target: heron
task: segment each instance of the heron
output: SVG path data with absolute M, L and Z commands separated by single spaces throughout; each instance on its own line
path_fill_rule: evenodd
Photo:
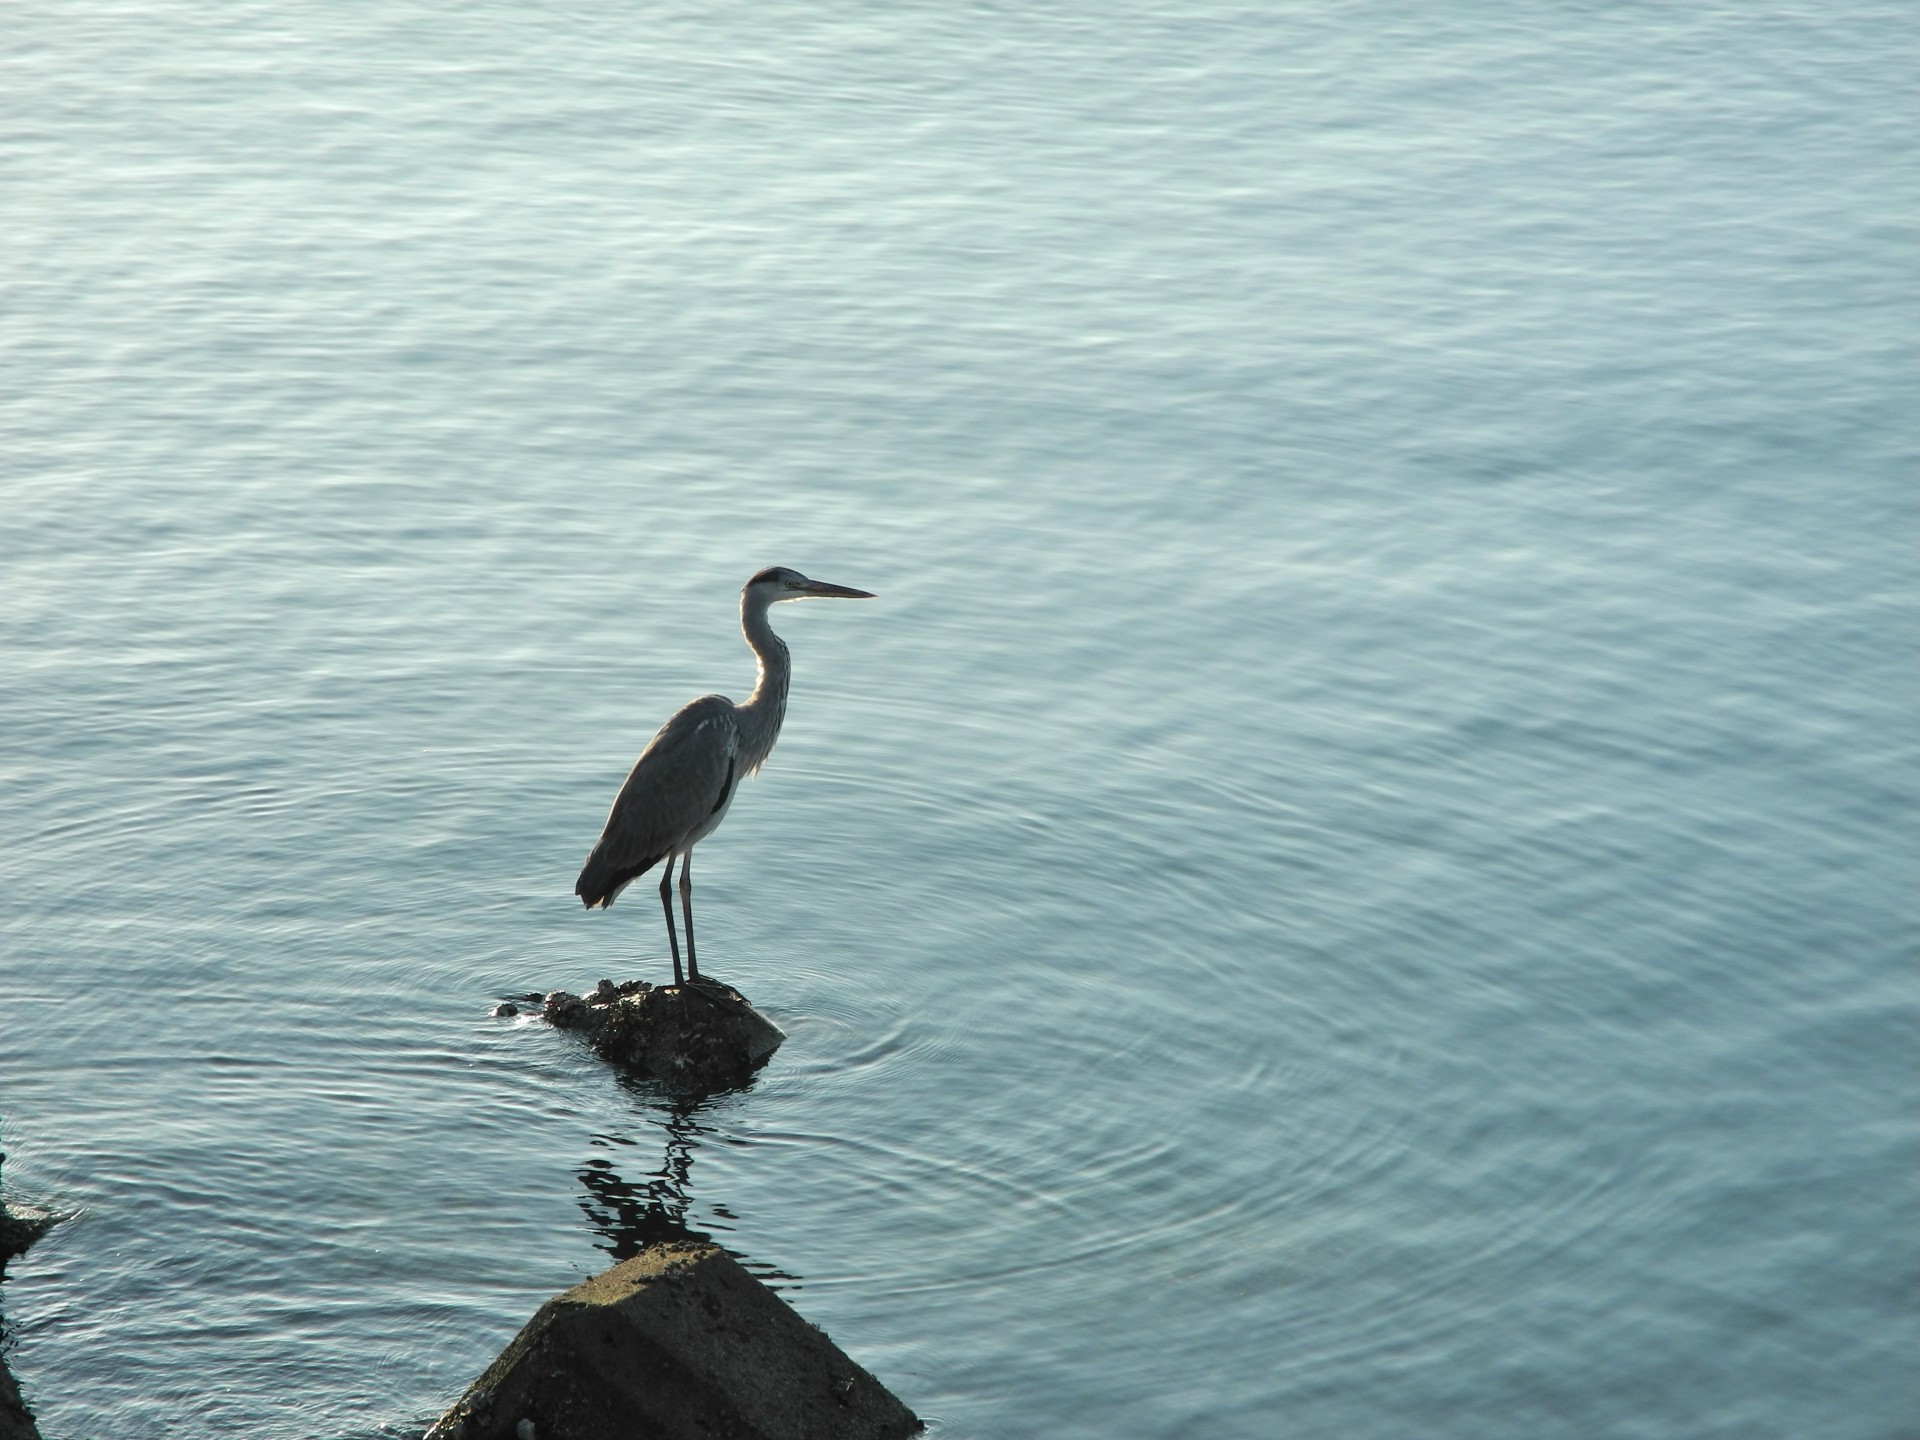
M 601 834 L 577 878 L 576 893 L 587 908 L 609 908 L 628 884 L 665 860 L 659 891 L 670 945 L 676 988 L 699 982 L 691 905 L 690 857 L 694 846 L 718 828 L 732 804 L 738 779 L 756 772 L 771 752 L 784 719 L 790 676 L 789 649 L 769 625 L 768 612 L 774 603 L 813 598 L 874 598 L 870 592 L 810 579 L 795 570 L 777 566 L 758 570 L 741 588 L 741 629 L 759 665 L 755 687 L 744 704 L 713 693 L 689 702 L 664 723 L 639 756 L 612 805 Z M 678 887 L 686 937 L 686 972 L 683 976 L 672 899 L 675 860 L 679 862 Z

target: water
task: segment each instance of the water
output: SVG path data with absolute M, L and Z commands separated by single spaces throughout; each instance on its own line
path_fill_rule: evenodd
M 51 1440 L 416 1435 L 546 1296 L 675 1224 L 720 1238 L 948 1437 L 1893 1437 L 1916 1420 L 1912 1021 L 1914 194 L 1907 18 L 1900 7 L 934 6 L 193 6 L 157 2 L 10 11 L 0 557 L 0 1129 L 10 1190 L 82 1212 L 7 1275 L 13 1362 Z M 792 1034 L 752 1090 L 678 1113 L 538 1025 L 488 1018 L 499 995 L 666 971 L 650 895 L 586 916 L 569 888 L 627 763 L 679 702 L 752 683 L 732 597 L 767 562 L 881 592 L 876 603 L 782 607 L 797 683 L 781 748 L 700 858 L 704 953 Z

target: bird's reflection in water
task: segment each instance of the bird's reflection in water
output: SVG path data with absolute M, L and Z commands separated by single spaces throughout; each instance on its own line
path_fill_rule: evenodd
M 690 1223 L 692 1163 L 703 1137 L 713 1132 L 697 1116 L 710 1099 L 661 1102 L 657 1096 L 648 1096 L 646 1108 L 659 1129 L 641 1139 L 620 1133 L 590 1136 L 591 1145 L 611 1152 L 632 1152 L 636 1161 L 650 1152 L 653 1143 L 664 1139 L 664 1153 L 658 1166 L 636 1179 L 627 1178 L 613 1156 L 591 1156 L 576 1174 L 586 1192 L 578 1202 L 594 1231 L 602 1238 L 595 1245 L 622 1261 L 666 1240 L 716 1243 L 758 1279 L 778 1289 L 801 1278 L 749 1258 L 712 1232 L 730 1232 L 731 1213 L 718 1203 L 705 1206 L 706 1228 Z

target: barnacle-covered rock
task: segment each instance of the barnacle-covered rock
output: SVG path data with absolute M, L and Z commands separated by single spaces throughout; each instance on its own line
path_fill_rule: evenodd
M 623 1070 L 682 1092 L 709 1092 L 743 1085 L 777 1049 L 785 1035 L 731 986 L 705 979 L 682 986 L 653 986 L 637 980 L 617 985 L 603 979 L 595 991 L 581 996 L 558 989 L 545 997 L 543 1016 L 552 1026 L 579 1031 L 598 1054 Z

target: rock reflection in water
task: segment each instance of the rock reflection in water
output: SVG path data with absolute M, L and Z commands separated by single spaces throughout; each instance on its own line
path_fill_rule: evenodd
M 600 1134 L 590 1137 L 590 1144 L 608 1151 L 631 1150 L 636 1160 L 649 1152 L 654 1144 L 665 1142 L 660 1164 L 637 1179 L 627 1179 L 611 1157 L 591 1156 L 576 1173 L 586 1193 L 577 1202 L 600 1239 L 594 1243 L 620 1261 L 662 1242 L 686 1240 L 716 1243 L 761 1282 L 780 1289 L 779 1282 L 796 1283 L 800 1277 L 756 1261 L 732 1247 L 723 1236 L 730 1228 L 708 1219 L 705 1229 L 688 1221 L 692 1205 L 691 1174 L 694 1156 L 708 1128 L 697 1117 L 706 1099 L 650 1107 L 657 1130 L 639 1139 L 625 1134 Z M 708 1204 L 706 1215 L 731 1218 L 723 1205 Z

